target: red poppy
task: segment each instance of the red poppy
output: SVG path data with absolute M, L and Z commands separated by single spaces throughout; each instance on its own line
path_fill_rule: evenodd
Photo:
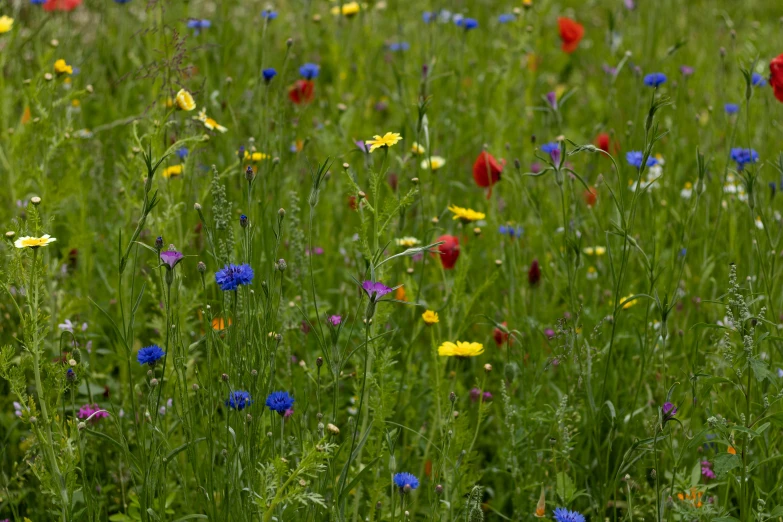
M 583 197 L 585 202 L 588 207 L 592 208 L 596 204 L 597 198 L 598 193 L 595 187 L 591 187 L 583 192 Z
M 616 153 L 620 150 L 618 141 L 616 139 L 613 143 L 608 133 L 600 133 L 595 137 L 594 145 L 603 151 L 607 153 Z
M 440 260 L 444 269 L 449 270 L 453 269 L 457 261 L 460 254 L 460 249 L 459 240 L 457 237 L 450 235 L 442 235 L 437 240 L 438 242 L 443 241 L 443 244 L 439 245 L 438 248 Z
M 72 11 L 82 3 L 82 0 L 47 0 L 43 5 L 43 9 L 46 11 Z
M 490 195 L 492 185 L 499 181 L 505 164 L 505 160 L 497 161 L 492 155 L 485 151 L 482 151 L 477 158 L 473 166 L 473 177 L 475 182 L 478 186 L 483 188 L 490 187 Z
M 528 276 L 529 283 L 531 287 L 537 286 L 540 281 L 541 276 L 541 272 L 539 262 L 535 258 L 531 264 L 529 269 Z
M 571 53 L 575 51 L 584 35 L 584 28 L 582 25 L 571 19 L 566 17 L 559 17 L 558 21 L 560 38 L 562 42 L 561 49 L 567 53 Z
M 296 104 L 305 104 L 311 102 L 314 98 L 315 83 L 311 80 L 299 79 L 290 88 L 288 92 L 289 99 Z
M 493 332 L 493 338 L 497 346 L 500 347 L 509 340 L 509 333 L 504 331 L 500 328 L 496 327 Z M 503 321 L 502 325 L 507 328 L 507 322 Z
M 783 53 L 775 58 L 770 63 L 770 85 L 774 90 L 774 95 L 779 101 L 783 102 Z

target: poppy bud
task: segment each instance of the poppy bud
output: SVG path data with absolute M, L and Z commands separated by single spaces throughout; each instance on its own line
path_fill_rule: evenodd
M 493 331 L 493 338 L 497 346 L 500 347 L 509 340 L 509 333 L 503 329 L 496 327 Z M 507 322 L 503 322 L 502 324 L 503 328 L 507 326 Z
M 505 160 L 499 162 L 490 154 L 484 149 L 479 155 L 473 165 L 473 177 L 476 185 L 483 188 L 490 187 L 501 179 L 501 174 L 505 165 Z

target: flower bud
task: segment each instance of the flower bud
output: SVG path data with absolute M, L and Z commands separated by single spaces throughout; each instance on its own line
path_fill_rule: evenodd
M 41 198 L 37 196 L 35 196 L 31 198 L 30 201 L 34 206 L 36 206 L 40 205 L 41 202 Z
M 198 272 L 204 274 L 202 273 L 206 272 L 206 268 L 207 268 L 204 262 L 200 261 L 199 261 L 197 265 L 197 268 Z

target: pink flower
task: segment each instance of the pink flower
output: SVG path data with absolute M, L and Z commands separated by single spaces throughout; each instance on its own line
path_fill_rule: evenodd
M 102 418 L 106 418 L 110 415 L 107 411 L 103 410 L 96 404 L 86 404 L 81 407 L 77 415 L 79 419 L 88 420 L 93 424 L 95 424 Z

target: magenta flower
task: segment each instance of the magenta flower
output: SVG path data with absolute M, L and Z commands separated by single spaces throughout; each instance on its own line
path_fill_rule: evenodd
M 716 478 L 716 475 L 712 469 L 712 465 L 710 461 L 705 460 L 701 462 L 701 472 L 704 477 L 709 480 Z
M 664 423 L 672 419 L 676 415 L 678 410 L 676 406 L 669 402 L 666 402 L 662 407 L 663 421 Z
M 329 323 L 331 323 L 331 325 L 336 327 L 340 325 L 342 321 L 342 317 L 339 315 L 331 315 L 328 319 Z
M 393 290 L 380 282 L 375 282 L 368 280 L 362 283 L 362 287 L 371 299 L 372 300 L 376 300 L 389 293 Z
M 108 412 L 100 409 L 100 407 L 96 404 L 86 404 L 81 407 L 77 415 L 79 419 L 88 419 L 92 424 L 96 424 L 101 418 L 105 418 L 109 416 Z
M 475 387 L 470 390 L 469 396 L 472 402 L 475 402 L 480 398 L 481 394 L 481 390 Z
M 173 269 L 184 257 L 182 253 L 175 250 L 170 245 L 170 250 L 163 251 L 160 253 L 160 257 L 161 263 L 165 264 L 169 269 Z

